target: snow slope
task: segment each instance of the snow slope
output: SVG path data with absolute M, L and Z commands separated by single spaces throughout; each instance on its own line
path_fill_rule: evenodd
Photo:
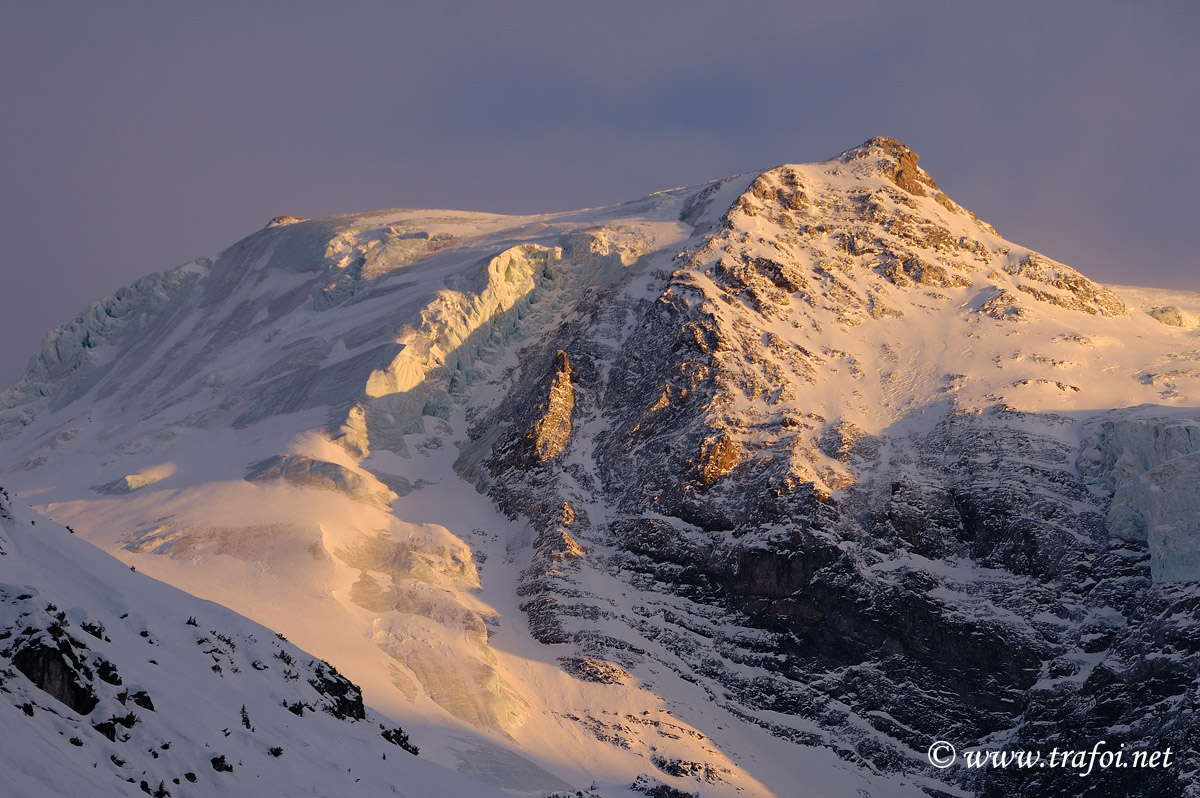
M 134 572 L 66 530 L 0 493 L 0 611 L 4 618 L 0 657 L 0 715 L 4 744 L 3 793 L 12 796 L 137 794 L 139 790 L 179 796 L 321 794 L 325 795 L 474 796 L 502 794 L 415 756 L 381 736 L 385 720 L 362 706 L 360 691 L 331 668 L 247 618 Z

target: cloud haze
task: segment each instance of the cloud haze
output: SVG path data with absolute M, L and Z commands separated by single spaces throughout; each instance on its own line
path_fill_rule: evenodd
M 818 161 L 881 133 L 915 148 L 944 190 L 1011 238 L 1071 264 L 1098 280 L 1200 289 L 1192 232 L 1200 195 L 1200 170 L 1191 148 L 1200 120 L 1200 7 L 1185 4 L 880 2 L 758 3 L 667 2 L 353 3 L 28 3 L 0 0 L 0 164 L 4 291 L 0 298 L 0 383 L 13 383 L 49 328 L 68 320 L 88 303 L 145 274 L 216 252 L 281 213 L 314 216 L 404 205 L 523 213 L 602 205 L 787 161 Z

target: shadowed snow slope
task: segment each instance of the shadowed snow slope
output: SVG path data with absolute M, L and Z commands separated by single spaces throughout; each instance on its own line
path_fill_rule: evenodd
M 271 225 L 215 256 L 142 280 L 51 334 L 27 376 L 0 397 L 0 474 L 24 499 L 129 565 L 275 628 L 361 685 L 368 703 L 419 738 L 423 756 L 502 789 L 547 793 L 574 788 L 619 796 L 642 774 L 700 795 L 1075 795 L 1080 777 L 1066 770 L 1030 773 L 933 770 L 923 753 L 935 738 L 965 747 L 1113 740 L 1135 747 L 1193 747 L 1199 654 L 1193 618 L 1200 567 L 1197 295 L 1099 286 L 1069 267 L 1012 243 L 943 194 L 906 146 L 880 137 L 824 163 L 782 166 L 601 209 L 523 217 L 443 211 L 396 210 Z M 1089 775 L 1095 789 L 1142 795 L 1190 794 L 1197 763 L 1185 757 L 1175 769 Z

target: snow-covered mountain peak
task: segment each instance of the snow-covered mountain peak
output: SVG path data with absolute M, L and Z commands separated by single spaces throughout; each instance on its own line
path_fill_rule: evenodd
M 820 165 L 783 165 L 759 174 L 724 216 L 726 236 L 743 245 L 757 242 L 789 256 L 796 268 L 769 266 L 773 274 L 780 268 L 798 275 L 834 268 L 848 277 L 859 274 L 860 297 L 886 314 L 888 305 L 870 273 L 899 288 L 934 289 L 960 288 L 989 289 L 981 298 L 982 310 L 999 318 L 1025 318 L 1028 304 L 1047 303 L 1087 313 L 1119 315 L 1125 311 L 1120 298 L 1066 266 L 1004 240 L 993 229 L 938 190 L 932 178 L 917 165 L 917 153 L 890 138 L 875 138 Z M 709 248 L 719 246 L 719 240 L 709 240 Z
M 845 151 L 831 160 L 841 163 L 855 166 L 855 170 L 860 172 L 864 170 L 885 176 L 901 188 L 916 196 L 935 195 L 938 191 L 935 181 L 925 170 L 918 165 L 919 155 L 909 147 L 892 138 L 884 137 L 874 137 L 860 145 Z
M 851 795 L 877 787 L 857 760 L 888 773 L 888 795 L 944 780 L 913 753 L 938 722 L 971 738 L 1021 732 L 1020 707 L 1042 707 L 1041 679 L 1064 691 L 1084 688 L 1049 674 L 1095 667 L 1093 639 L 1128 644 L 1105 624 L 1145 603 L 1169 607 L 1200 578 L 1190 500 L 1155 500 L 1195 476 L 1191 413 L 1200 402 L 1195 297 L 1100 286 L 1067 266 L 1007 240 L 943 194 L 906 146 L 880 137 L 821 164 L 789 164 L 600 209 L 529 216 L 403 209 L 273 223 L 212 258 L 142 280 L 51 334 L 33 369 L 0 399 L 4 477 L 44 510 L 131 565 L 274 626 L 363 685 L 366 700 L 428 742 L 429 757 L 498 786 L 553 791 L 615 773 L 627 784 L 641 772 L 711 795 L 788 793 L 796 764 L 840 777 L 813 783 L 815 795 Z M 910 704 L 896 701 L 913 683 L 930 687 Z M 1180 631 L 1169 625 L 1129 628 L 1169 637 Z

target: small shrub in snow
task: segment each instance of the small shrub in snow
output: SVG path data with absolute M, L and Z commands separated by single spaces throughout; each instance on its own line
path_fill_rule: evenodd
M 402 748 L 415 756 L 419 754 L 419 748 L 409 740 L 408 734 L 399 727 L 392 729 L 386 729 L 382 726 L 381 736 L 389 742 Z

